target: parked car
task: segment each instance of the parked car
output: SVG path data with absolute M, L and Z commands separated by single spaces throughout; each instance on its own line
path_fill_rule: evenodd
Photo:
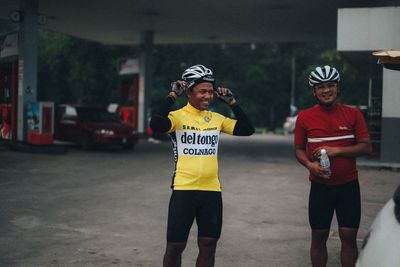
M 115 114 L 110 113 L 106 110 L 108 109 L 88 107 L 77 107 L 69 105 L 61 105 L 56 109 L 55 139 L 77 143 L 81 145 L 83 149 L 88 149 L 92 147 L 96 144 L 113 145 L 119 145 L 126 149 L 132 149 L 137 142 L 138 142 L 139 136 L 135 129 L 128 125 L 122 123 Z
M 286 119 L 283 125 L 284 134 L 286 135 L 294 133 L 296 121 L 297 119 L 297 115 L 293 116 L 290 116 L 286 117 Z

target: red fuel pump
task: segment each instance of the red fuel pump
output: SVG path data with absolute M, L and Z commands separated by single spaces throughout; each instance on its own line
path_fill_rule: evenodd
M 17 135 L 17 64 L 18 64 L 17 60 L 12 60 L 8 62 L 4 62 L 0 64 L 0 130 L 0 139 L 5 140 L 9 140 L 16 141 Z

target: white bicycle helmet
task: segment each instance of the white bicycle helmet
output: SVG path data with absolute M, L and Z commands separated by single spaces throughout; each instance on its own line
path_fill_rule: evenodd
M 340 77 L 339 73 L 336 69 L 336 68 L 326 65 L 323 67 L 317 67 L 310 73 L 309 78 L 309 85 L 312 86 L 325 82 L 333 81 L 338 83 L 340 81 Z
M 198 64 L 191 67 L 185 70 L 182 75 L 182 80 L 186 81 L 188 83 L 187 88 L 190 89 L 196 85 L 202 82 L 209 82 L 213 84 L 214 86 L 215 80 L 215 79 L 212 71 L 203 65 Z

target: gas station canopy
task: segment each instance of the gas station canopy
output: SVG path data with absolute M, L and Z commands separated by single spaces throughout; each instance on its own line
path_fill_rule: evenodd
M 154 43 L 159 44 L 252 42 L 285 41 L 283 42 L 301 41 L 335 40 L 337 32 L 337 8 L 358 7 L 369 7 L 375 5 L 390 5 L 392 1 L 355 0 L 351 1 L 345 0 L 330 1 L 310 0 L 305 1 L 287 0 L 200 0 L 196 1 L 178 0 L 169 1 L 151 0 L 92 0 L 70 1 L 38 0 L 39 13 L 43 15 L 41 23 L 45 29 L 107 44 L 131 45 L 140 43 L 140 33 L 146 31 L 152 31 L 154 35 Z M 19 11 L 19 1 L 11 0 L 2 0 L 0 4 L 0 32 L 8 31 L 17 25 L 9 20 L 14 11 Z
M 43 0 L 0 0 L 0 39 L 4 39 L 0 52 L 0 62 L 5 61 L 4 73 L 10 77 L 13 100 L 5 105 L 10 110 L 13 133 L 12 138 L 22 141 L 26 141 L 30 130 L 27 116 L 31 103 L 37 102 L 37 64 L 38 32 L 40 28 L 106 44 L 119 45 L 142 45 L 137 61 L 129 64 L 137 68 L 126 69 L 127 73 L 137 73 L 137 110 L 138 132 L 144 133 L 147 126 L 147 109 L 149 103 L 152 81 L 153 48 L 155 44 L 243 43 L 276 42 L 307 42 L 337 41 L 337 50 L 342 51 L 369 51 L 399 48 L 400 40 L 398 36 L 399 29 L 400 0 L 340 0 L 332 1 L 310 0 L 301 1 L 291 0 L 201 0 L 194 1 L 180 0 L 165 1 L 157 0 L 77 0 L 65 1 Z M 398 139 L 400 126 L 399 89 L 399 75 L 384 68 L 382 90 L 382 94 L 381 143 L 382 159 L 388 162 L 400 162 Z M 14 57 L 10 55 L 10 48 L 15 48 Z M 3 86 L 6 93 L 10 90 Z

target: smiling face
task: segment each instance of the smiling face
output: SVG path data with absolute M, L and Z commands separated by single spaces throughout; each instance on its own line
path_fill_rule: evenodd
M 213 90 L 213 86 L 212 83 L 204 82 L 196 85 L 192 90 L 188 90 L 187 95 L 189 103 L 194 107 L 199 110 L 207 110 L 213 99 L 214 94 Z
M 316 98 L 320 105 L 327 107 L 330 107 L 335 103 L 338 96 L 339 90 L 338 84 L 335 82 L 323 82 L 325 83 L 318 84 L 314 86 L 313 90 L 313 94 Z

